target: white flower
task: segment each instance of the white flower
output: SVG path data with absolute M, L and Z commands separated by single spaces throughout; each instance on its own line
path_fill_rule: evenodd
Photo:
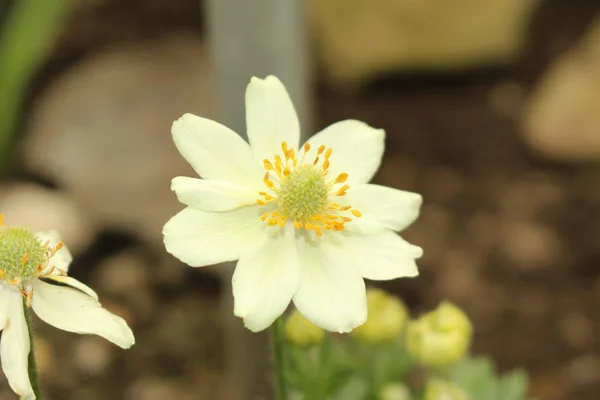
M 234 314 L 244 319 L 245 325 L 252 331 L 264 330 L 283 312 L 292 300 L 300 312 L 313 323 L 330 331 L 347 332 L 364 323 L 367 314 L 364 278 L 378 280 L 417 276 L 418 271 L 414 260 L 422 255 L 421 249 L 406 242 L 393 231 L 401 231 L 417 218 L 422 199 L 420 195 L 368 183 L 378 169 L 384 150 L 384 132 L 359 121 L 347 120 L 332 124 L 299 147 L 300 130 L 298 119 L 285 87 L 275 76 L 264 79 L 252 78 L 246 92 L 246 120 L 250 145 L 230 129 L 213 121 L 188 114 L 173 123 L 172 133 L 175 144 L 182 155 L 203 179 L 177 177 L 172 180 L 172 188 L 187 207 L 168 221 L 163 230 L 166 249 L 181 261 L 196 267 L 239 259 L 233 278 Z
M 25 399 L 35 399 L 28 373 L 28 355 L 30 351 L 30 339 L 24 312 L 24 306 L 30 306 L 39 318 L 56 327 L 70 332 L 99 335 L 123 348 L 130 348 L 134 343 L 133 333 L 123 319 L 102 308 L 94 291 L 85 285 L 68 276 L 67 273 L 72 257 L 67 248 L 63 246 L 58 233 L 54 231 L 34 234 L 25 229 L 13 227 L 0 227 L 0 329 L 2 333 L 0 344 L 0 356 L 3 370 L 13 391 Z

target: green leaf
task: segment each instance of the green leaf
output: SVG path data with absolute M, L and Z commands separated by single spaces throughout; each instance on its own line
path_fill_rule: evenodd
M 467 358 L 462 361 L 451 368 L 448 374 L 449 379 L 455 383 L 466 392 L 470 399 L 483 400 L 527 400 L 528 380 L 525 371 L 515 371 L 499 377 L 496 373 L 492 362 L 489 358 L 481 357 L 479 358 Z
M 13 139 L 25 91 L 33 75 L 44 60 L 59 34 L 61 26 L 73 4 L 74 0 L 17 0 L 10 10 L 3 29 L 0 33 L 0 166 L 6 162 Z

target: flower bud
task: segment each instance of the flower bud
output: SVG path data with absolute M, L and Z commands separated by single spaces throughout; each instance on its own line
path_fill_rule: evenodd
M 368 312 L 366 322 L 351 333 L 356 336 L 368 342 L 375 343 L 394 339 L 398 337 L 404 328 L 408 319 L 408 314 L 406 308 L 402 302 L 397 298 L 380 289 L 369 289 L 367 292 L 367 308 Z
M 298 310 L 294 310 L 291 315 L 287 318 L 284 329 L 284 333 L 287 340 L 293 344 L 302 347 L 308 347 L 316 344 L 322 341 L 324 337 L 324 331 L 307 320 Z
M 379 394 L 379 400 L 411 400 L 411 395 L 409 390 L 406 386 L 401 383 L 393 383 L 387 385 L 383 387 Z
M 458 386 L 451 382 L 446 381 L 439 379 L 434 378 L 429 380 L 428 380 L 425 386 L 425 390 L 423 400 L 470 400 L 468 397 Z
M 472 333 L 472 326 L 467 316 L 462 310 L 450 303 L 444 302 L 435 310 L 426 314 L 418 319 L 410 322 L 407 329 L 406 344 L 407 349 L 411 356 L 425 366 L 434 367 L 443 367 L 455 363 L 465 355 L 470 344 Z

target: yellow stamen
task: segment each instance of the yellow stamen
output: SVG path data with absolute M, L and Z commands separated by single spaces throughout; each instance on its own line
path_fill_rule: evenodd
M 296 155 L 296 150 L 289 147 L 285 140 L 281 145 L 281 153 L 274 155 L 272 160 L 266 159 L 262 161 L 266 172 L 262 180 L 269 191 L 259 191 L 257 202 L 261 207 L 269 203 L 277 206 L 276 210 L 262 214 L 260 218 L 267 226 L 282 228 L 290 221 L 296 229 L 303 229 L 308 232 L 312 231 L 318 237 L 323 235 L 325 231 L 342 231 L 345 225 L 353 220 L 348 214 L 355 216 L 361 215 L 349 205 L 342 206 L 334 202 L 330 202 L 333 196 L 345 196 L 350 186 L 344 183 L 348 181 L 348 174 L 344 172 L 329 181 L 325 180 L 330 168 L 330 158 L 334 150 L 324 145 L 319 146 L 313 162 L 304 163 L 304 157 L 311 149 L 311 144 L 305 143 L 302 148 L 303 155 Z M 275 177 L 269 175 L 270 171 L 274 171 Z
M 351 213 L 356 217 L 361 217 L 362 215 L 363 214 L 359 211 L 355 209 L 350 211 L 352 212 Z
M 264 164 L 264 168 L 267 170 L 274 170 L 274 166 L 273 165 L 270 161 L 265 159 L 263 162 Z
M 345 195 L 347 190 L 349 189 L 349 185 L 344 185 L 337 191 L 336 196 L 341 196 Z
M 340 173 L 336 179 L 335 178 L 335 183 L 342 183 L 346 181 L 348 177 L 348 174 L 346 173 Z

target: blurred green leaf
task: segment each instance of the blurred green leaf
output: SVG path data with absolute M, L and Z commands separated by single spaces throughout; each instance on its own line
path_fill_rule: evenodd
M 63 22 L 71 7 L 76 3 L 72 0 L 20 0 L 15 2 L 11 9 L 0 34 L 0 167 L 4 166 L 8 158 L 25 92 L 32 76 L 46 57 L 57 37 Z
M 495 372 L 492 361 L 487 358 L 481 357 L 479 358 L 467 358 L 453 367 L 449 372 L 449 379 L 455 383 L 466 392 L 470 399 L 483 400 L 525 400 L 527 397 L 528 385 L 528 379 L 526 373 L 522 371 L 515 371 L 499 377 Z

